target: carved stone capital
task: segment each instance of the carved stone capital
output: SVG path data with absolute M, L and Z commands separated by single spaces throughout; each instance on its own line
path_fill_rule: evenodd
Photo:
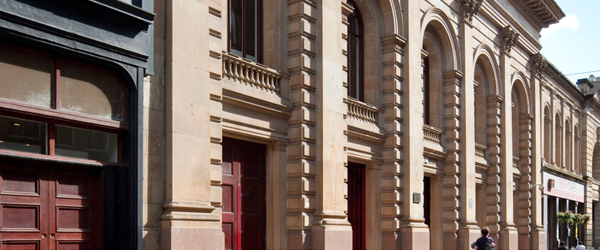
M 537 78 L 541 79 L 543 71 L 547 65 L 547 62 L 543 55 L 541 53 L 537 53 L 531 57 L 531 62 L 532 70 Z
M 519 35 L 511 26 L 507 26 L 502 29 L 501 34 L 500 34 L 502 39 L 501 43 L 502 47 L 502 52 L 506 54 L 509 54 L 511 50 L 517 42 L 519 37 Z
M 471 22 L 474 15 L 476 15 L 482 4 L 483 0 L 461 0 L 461 5 L 462 13 L 464 20 L 470 23 Z

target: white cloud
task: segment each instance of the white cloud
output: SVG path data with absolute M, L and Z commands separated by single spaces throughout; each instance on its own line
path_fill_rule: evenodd
M 579 30 L 579 22 L 576 17 L 575 15 L 569 15 L 561 19 L 558 23 L 551 25 L 547 28 L 542 29 L 541 31 L 541 35 L 542 37 L 546 37 L 564 28 L 575 30 Z

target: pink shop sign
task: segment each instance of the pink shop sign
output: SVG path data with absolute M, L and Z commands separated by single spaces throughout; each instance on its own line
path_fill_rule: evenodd
M 561 177 L 544 172 L 543 174 L 543 178 L 544 194 L 557 197 L 575 201 L 580 202 L 585 202 L 585 187 L 584 185 Z

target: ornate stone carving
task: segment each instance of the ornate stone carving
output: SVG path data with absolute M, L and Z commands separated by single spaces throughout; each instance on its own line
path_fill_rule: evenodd
M 502 49 L 503 53 L 504 53 L 508 54 L 517 42 L 518 41 L 519 35 L 511 26 L 507 26 L 502 29 L 501 33 L 502 41 L 501 40 Z
M 546 59 L 544 57 L 541 53 L 537 53 L 531 57 L 531 61 L 532 71 L 534 72 L 535 76 L 536 77 L 541 79 L 542 75 L 544 69 L 547 65 Z
M 482 4 L 483 0 L 461 0 L 461 6 L 463 17 L 465 21 L 471 22 L 474 15 L 476 15 L 478 11 Z

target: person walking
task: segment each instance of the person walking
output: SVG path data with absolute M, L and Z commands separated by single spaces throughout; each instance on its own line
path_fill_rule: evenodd
M 576 246 L 575 250 L 586 250 L 586 248 L 581 240 L 580 242 L 579 240 L 579 244 Z
M 482 237 L 479 238 L 470 246 L 474 249 L 482 250 L 486 250 L 493 249 L 495 246 L 495 242 L 493 238 L 489 237 L 488 238 L 489 232 L 489 228 L 484 226 L 481 230 Z M 486 249 L 486 246 L 490 247 Z
M 566 244 L 563 240 L 562 242 L 560 242 L 558 250 L 568 250 L 566 246 Z

